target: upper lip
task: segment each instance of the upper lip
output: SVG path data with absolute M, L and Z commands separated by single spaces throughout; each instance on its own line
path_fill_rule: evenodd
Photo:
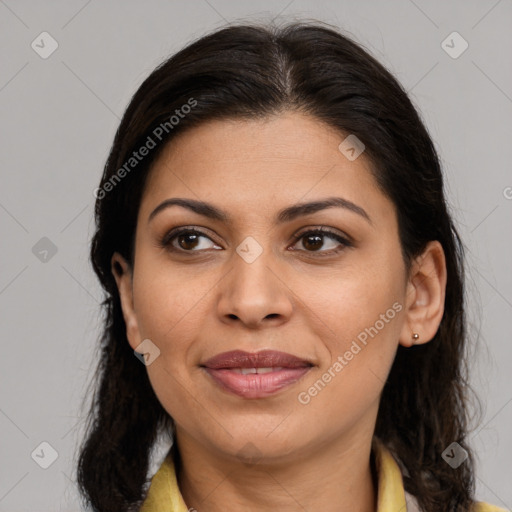
M 277 367 L 290 368 L 307 367 L 313 365 L 308 361 L 284 352 L 270 350 L 266 350 L 255 353 L 251 353 L 240 350 L 233 350 L 235 351 L 224 352 L 216 355 L 200 365 L 211 369 L 236 368 L 266 368 Z

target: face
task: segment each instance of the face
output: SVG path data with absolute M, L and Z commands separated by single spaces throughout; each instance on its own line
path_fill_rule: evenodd
M 133 268 L 118 255 L 113 256 L 125 271 L 116 273 L 130 345 L 134 350 L 146 339 L 161 352 L 147 367 L 148 375 L 160 402 L 176 423 L 178 441 L 191 440 L 223 456 L 241 456 L 249 445 L 267 459 L 306 456 L 333 440 L 372 436 L 379 399 L 399 343 L 407 344 L 412 332 L 423 329 L 423 340 L 434 334 L 443 311 L 432 303 L 443 301 L 442 289 L 407 272 L 403 262 L 394 205 L 377 187 L 365 152 L 351 162 L 338 148 L 345 136 L 317 120 L 295 112 L 261 120 L 211 121 L 175 137 L 155 164 L 149 176 L 138 213 Z M 222 359 L 216 369 L 206 367 L 215 355 L 237 350 L 253 354 L 271 350 L 286 353 L 283 359 Z M 221 213 L 214 218 L 209 210 L 168 203 L 176 198 L 207 203 Z M 269 368 L 257 375 L 236 370 L 248 361 Z M 298 205 L 320 202 L 333 199 L 333 205 L 291 210 Z M 438 281 L 443 282 L 442 267 L 433 260 L 431 271 L 439 270 Z M 427 317 L 428 306 L 433 325 L 413 323 Z

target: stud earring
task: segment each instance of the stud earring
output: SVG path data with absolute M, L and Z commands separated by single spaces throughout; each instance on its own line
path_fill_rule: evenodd
M 416 343 L 419 339 L 419 334 L 417 333 L 413 333 L 412 336 L 413 342 Z

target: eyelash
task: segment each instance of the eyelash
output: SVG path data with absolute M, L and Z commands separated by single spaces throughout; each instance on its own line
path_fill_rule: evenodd
M 300 250 L 300 251 L 317 255 L 320 257 L 327 256 L 331 256 L 340 252 L 345 248 L 354 246 L 348 238 L 341 236 L 341 235 L 323 227 L 314 229 L 301 232 L 293 236 L 292 240 L 294 245 L 300 240 L 308 235 L 313 235 L 317 234 L 321 236 L 330 238 L 340 243 L 343 247 L 327 251 L 314 251 Z M 184 234 L 195 234 L 209 239 L 212 241 L 210 237 L 203 232 L 194 228 L 190 228 L 184 227 L 173 230 L 166 234 L 159 242 L 159 247 L 164 248 L 173 252 L 191 253 L 203 251 L 191 250 L 186 250 L 181 248 L 177 248 L 172 245 L 173 240 Z

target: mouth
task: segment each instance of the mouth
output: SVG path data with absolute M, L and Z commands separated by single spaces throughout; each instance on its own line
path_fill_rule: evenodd
M 238 396 L 249 399 L 263 398 L 273 395 L 295 383 L 311 370 L 313 365 L 310 361 L 302 359 L 287 353 L 275 351 L 263 351 L 256 353 L 250 353 L 237 350 L 238 351 L 225 352 L 217 355 L 200 365 L 220 388 Z

